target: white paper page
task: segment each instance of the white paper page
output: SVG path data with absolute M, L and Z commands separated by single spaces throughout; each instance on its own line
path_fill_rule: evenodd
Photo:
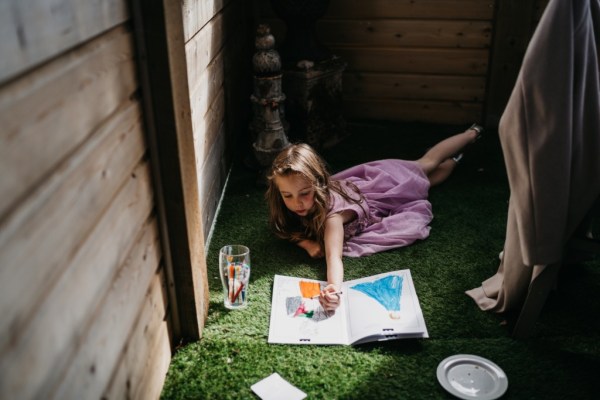
M 273 343 L 304 344 L 348 344 L 346 321 L 346 306 L 344 301 L 334 313 L 325 313 L 320 305 L 319 300 L 303 297 L 300 288 L 300 282 L 315 282 L 325 286 L 325 282 L 308 279 L 275 275 L 273 289 L 269 335 L 268 342 Z
M 348 302 L 348 307 L 351 311 L 348 316 L 349 334 L 350 344 L 372 335 L 387 335 L 391 337 L 395 335 L 407 337 L 428 337 L 426 326 L 409 269 L 376 275 L 347 282 L 344 289 Z M 390 289 L 389 284 L 400 284 L 400 277 L 402 285 L 401 291 L 396 294 Z M 358 289 L 362 284 L 362 291 Z
M 277 373 L 273 373 L 273 374 L 251 386 L 251 390 L 255 392 L 262 400 L 301 400 L 307 397 L 305 393 L 288 382 Z

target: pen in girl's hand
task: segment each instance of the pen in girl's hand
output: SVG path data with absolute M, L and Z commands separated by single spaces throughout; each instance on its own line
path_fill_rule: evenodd
M 334 295 L 340 295 L 344 293 L 342 291 L 338 291 L 336 292 L 329 292 L 325 294 L 329 294 Z M 316 295 L 311 297 L 312 299 L 316 299 L 320 297 L 320 295 Z

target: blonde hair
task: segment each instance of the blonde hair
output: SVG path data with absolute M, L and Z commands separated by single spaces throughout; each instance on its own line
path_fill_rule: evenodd
M 307 239 L 317 241 L 324 249 L 324 234 L 327 215 L 331 208 L 330 202 L 331 198 L 330 191 L 334 191 L 346 199 L 358 204 L 362 202 L 362 197 L 356 186 L 352 185 L 355 192 L 360 195 L 356 200 L 344 192 L 339 182 L 330 179 L 330 174 L 325 162 L 312 147 L 303 143 L 291 145 L 280 152 L 273 162 L 268 178 L 268 188 L 265 195 L 269 210 L 269 223 L 274 232 L 278 237 L 295 242 Z M 287 177 L 293 175 L 298 175 L 307 180 L 312 186 L 314 190 L 314 207 L 306 217 L 301 217 L 287 209 L 275 181 L 276 177 Z

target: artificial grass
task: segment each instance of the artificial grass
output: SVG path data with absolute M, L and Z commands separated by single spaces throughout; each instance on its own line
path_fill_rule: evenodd
M 454 398 L 437 383 L 436 369 L 440 361 L 451 355 L 462 353 L 479 355 L 497 363 L 508 375 L 509 387 L 504 399 L 595 399 L 600 391 L 600 264 L 597 260 L 569 267 L 568 274 L 562 274 L 558 290 L 549 297 L 532 338 L 518 341 L 510 336 L 514 316 L 481 312 L 464 292 L 478 285 L 498 270 L 498 252 L 503 247 L 509 191 L 499 142 L 495 132 L 487 132 L 486 136 L 467 154 L 450 179 L 430 192 L 434 213 L 430 238 L 411 246 L 362 258 L 345 258 L 345 279 L 351 279 L 404 268 L 410 268 L 428 329 L 430 338 L 401 340 L 353 346 L 272 345 L 267 343 L 273 276 L 278 274 L 326 280 L 324 260 L 313 260 L 302 250 L 273 236 L 267 226 L 267 211 L 263 197 L 264 189 L 255 185 L 255 173 L 237 164 L 232 172 L 207 255 L 210 296 L 209 315 L 201 341 L 182 345 L 173 357 L 162 394 L 163 399 L 252 399 L 251 385 L 275 372 L 306 393 L 309 399 L 436 399 Z M 355 123 L 351 127 L 351 135 L 338 145 L 322 152 L 334 171 L 365 161 L 386 158 L 415 159 L 438 140 L 467 128 L 446 126 Z M 249 290 L 250 307 L 241 311 L 228 311 L 223 305 L 221 284 L 217 273 L 218 249 L 226 244 L 245 244 L 251 249 L 252 269 Z

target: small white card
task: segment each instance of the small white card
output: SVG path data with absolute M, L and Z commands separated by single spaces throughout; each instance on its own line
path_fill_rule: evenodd
M 294 386 L 281 377 L 278 373 L 273 373 L 273 374 L 251 386 L 252 391 L 256 393 L 262 400 L 302 400 L 308 395 Z

